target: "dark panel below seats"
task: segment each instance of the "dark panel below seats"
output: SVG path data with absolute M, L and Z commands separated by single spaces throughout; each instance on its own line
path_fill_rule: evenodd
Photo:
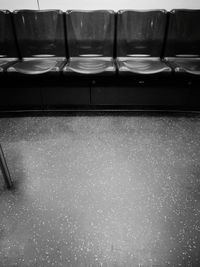
M 56 86 L 52 87 L 51 86 L 42 88 L 43 101 L 45 108 L 54 107 L 64 108 L 68 105 L 89 105 L 90 103 L 90 88 L 91 87 L 87 86 L 64 85 L 60 86 Z
M 199 101 L 200 93 L 197 88 L 193 88 L 189 86 L 153 86 L 138 85 L 128 86 L 97 86 L 92 88 L 91 93 L 91 103 L 94 105 L 131 105 L 136 107 L 141 108 L 149 106 L 158 107 L 174 107 L 194 108 L 198 108 L 199 110 L 200 104 L 200 99 Z
M 38 87 L 29 87 L 31 88 L 25 87 L 1 87 L 0 92 L 0 110 L 25 109 L 41 109 L 42 101 L 41 97 L 40 88 Z

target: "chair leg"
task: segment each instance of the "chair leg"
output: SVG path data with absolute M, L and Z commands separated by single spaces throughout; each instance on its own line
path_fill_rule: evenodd
M 8 189 L 11 189 L 13 185 L 13 181 L 12 181 L 8 167 L 6 161 L 1 145 L 0 146 L 0 168 L 2 172 L 5 182 L 6 185 Z

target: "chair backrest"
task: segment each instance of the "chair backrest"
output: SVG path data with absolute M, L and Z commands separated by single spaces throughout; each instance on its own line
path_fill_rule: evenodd
M 13 12 L 14 22 L 19 47 L 22 57 L 31 57 L 35 55 L 51 56 L 52 55 L 58 57 L 66 57 L 65 48 L 64 21 L 63 16 L 63 12 L 59 10 L 17 10 Z
M 17 58 L 18 56 L 16 41 L 14 36 L 14 32 L 11 17 L 11 13 L 7 10 L 0 10 L 0 58 L 6 57 L 9 58 Z
M 69 57 L 75 57 L 85 55 L 95 55 L 109 57 L 113 57 L 114 44 L 115 26 L 115 15 L 114 11 L 105 10 L 89 11 L 77 11 L 67 11 L 66 17 L 68 49 Z
M 129 55 L 148 55 L 154 57 L 160 57 L 161 55 L 164 43 L 166 28 L 167 16 L 167 12 L 164 10 L 151 10 L 147 11 L 129 10 L 119 10 L 117 16 L 117 57 L 125 57 Z
M 181 55 L 200 55 L 200 10 L 180 10 L 176 9 L 178 10 L 173 10 L 170 12 L 169 21 L 168 32 L 167 36 L 166 45 L 165 56 L 168 57 L 173 57 Z

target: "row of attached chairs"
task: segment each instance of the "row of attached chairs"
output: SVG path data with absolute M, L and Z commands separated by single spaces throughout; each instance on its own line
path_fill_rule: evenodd
M 119 75 L 148 75 L 177 73 L 200 76 L 200 10 L 173 10 L 169 12 L 162 10 L 136 11 L 137 10 L 121 10 L 117 13 L 109 10 L 83 11 L 68 11 L 65 13 L 59 10 L 19 10 L 12 12 L 2 10 L 0 13 L 0 72 L 27 74 L 58 73 L 63 73 L 67 75 L 74 75 L 115 74 L 117 71 Z

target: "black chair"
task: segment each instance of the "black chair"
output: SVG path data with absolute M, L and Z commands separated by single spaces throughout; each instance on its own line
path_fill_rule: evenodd
M 117 62 L 118 70 L 120 75 L 126 74 L 131 75 L 139 75 L 164 74 L 168 73 L 169 74 L 171 70 L 161 59 L 165 35 L 166 26 L 167 18 L 167 12 L 164 10 L 136 11 L 137 10 L 120 10 L 117 15 Z
M 49 73 L 58 74 L 64 65 L 66 60 L 65 43 L 64 27 L 63 12 L 59 10 L 16 10 L 13 14 L 15 29 L 16 33 L 22 60 L 12 66 L 6 70 L 10 73 L 31 74 L 38 74 Z
M 16 43 L 14 35 L 14 31 L 13 29 L 11 17 L 11 13 L 7 10 L 0 10 L 0 73 L 4 72 L 8 66 L 15 62 L 18 58 L 18 55 Z
M 174 70 L 177 74 L 196 75 L 200 76 L 200 10 L 177 10 L 179 9 L 170 11 L 169 24 L 167 38 L 165 54 L 165 58 L 168 63 L 172 66 Z
M 63 70 L 65 74 L 75 75 L 80 74 L 87 76 L 87 75 L 102 74 L 114 74 L 116 69 L 115 68 L 114 59 L 113 61 L 115 26 L 115 15 L 114 11 L 102 10 L 96 11 L 67 11 L 66 17 L 67 29 L 67 38 L 69 58 L 67 65 L 65 66 Z

